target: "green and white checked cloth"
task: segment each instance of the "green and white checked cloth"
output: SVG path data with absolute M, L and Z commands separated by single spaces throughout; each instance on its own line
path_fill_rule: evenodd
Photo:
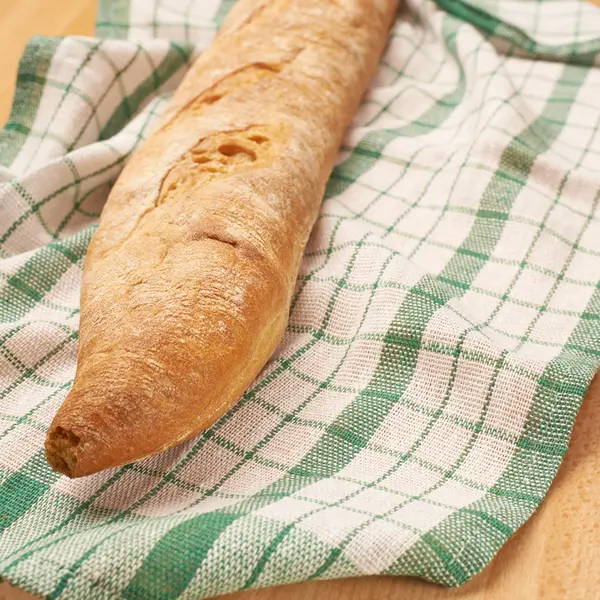
M 143 462 L 75 481 L 53 474 L 43 458 L 45 430 L 72 382 L 76 357 L 79 284 L 83 257 L 103 203 L 124 162 L 148 132 L 197 51 L 207 46 L 232 2 L 215 0 L 102 0 L 96 38 L 32 39 L 21 61 L 14 109 L 0 139 L 0 569 L 3 578 L 49 598 L 156 600 L 203 598 L 230 591 L 296 581 L 380 573 L 415 576 L 456 587 L 480 571 L 541 502 L 561 462 L 580 402 L 600 360 L 600 68 L 600 9 L 576 0 L 417 1 L 400 11 L 385 57 L 345 142 L 301 269 L 287 333 L 275 356 L 240 402 L 210 430 L 179 447 Z

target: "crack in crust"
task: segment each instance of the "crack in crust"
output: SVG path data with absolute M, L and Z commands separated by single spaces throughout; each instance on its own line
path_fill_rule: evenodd
M 206 107 L 217 103 L 232 92 L 238 93 L 243 89 L 254 85 L 263 80 L 272 78 L 279 74 L 297 55 L 297 52 L 292 58 L 278 63 L 255 62 L 244 66 L 228 74 L 195 96 L 179 109 L 163 124 L 157 129 L 156 134 L 171 128 L 183 115 L 187 119 L 189 115 L 198 116 Z

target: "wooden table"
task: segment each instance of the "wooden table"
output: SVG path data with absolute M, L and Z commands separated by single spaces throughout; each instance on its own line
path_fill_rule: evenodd
M 578 416 L 567 455 L 547 497 L 535 515 L 516 533 L 484 571 L 459 589 L 450 590 L 406 578 L 375 577 L 324 582 L 313 582 L 227 595 L 223 600 L 357 600 L 600 600 L 600 376 L 596 376 Z M 28 38 L 37 34 L 56 36 L 72 34 L 92 35 L 93 30 L 97 0 L 0 0 L 0 28 L 2 43 L 0 58 L 0 122 L 5 122 L 10 109 L 17 63 Z M 33 596 L 4 584 L 0 584 L 0 600 L 31 600 Z

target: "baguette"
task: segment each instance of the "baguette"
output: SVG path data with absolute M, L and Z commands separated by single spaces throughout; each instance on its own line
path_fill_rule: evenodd
M 53 469 L 74 478 L 132 462 L 174 446 L 209 427 L 234 404 L 267 362 L 283 336 L 300 262 L 340 145 L 384 47 L 398 0 L 238 0 L 212 46 L 192 66 L 152 135 L 132 157 L 111 192 L 86 257 L 83 274 L 78 362 L 74 385 L 51 424 L 46 441 L 46 456 Z

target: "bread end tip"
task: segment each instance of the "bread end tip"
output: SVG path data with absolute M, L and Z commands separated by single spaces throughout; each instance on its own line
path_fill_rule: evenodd
M 77 461 L 76 450 L 81 439 L 71 431 L 59 426 L 55 426 L 49 432 L 46 441 L 46 456 L 49 463 L 53 470 L 64 474 L 70 477 L 76 477 L 76 471 Z

